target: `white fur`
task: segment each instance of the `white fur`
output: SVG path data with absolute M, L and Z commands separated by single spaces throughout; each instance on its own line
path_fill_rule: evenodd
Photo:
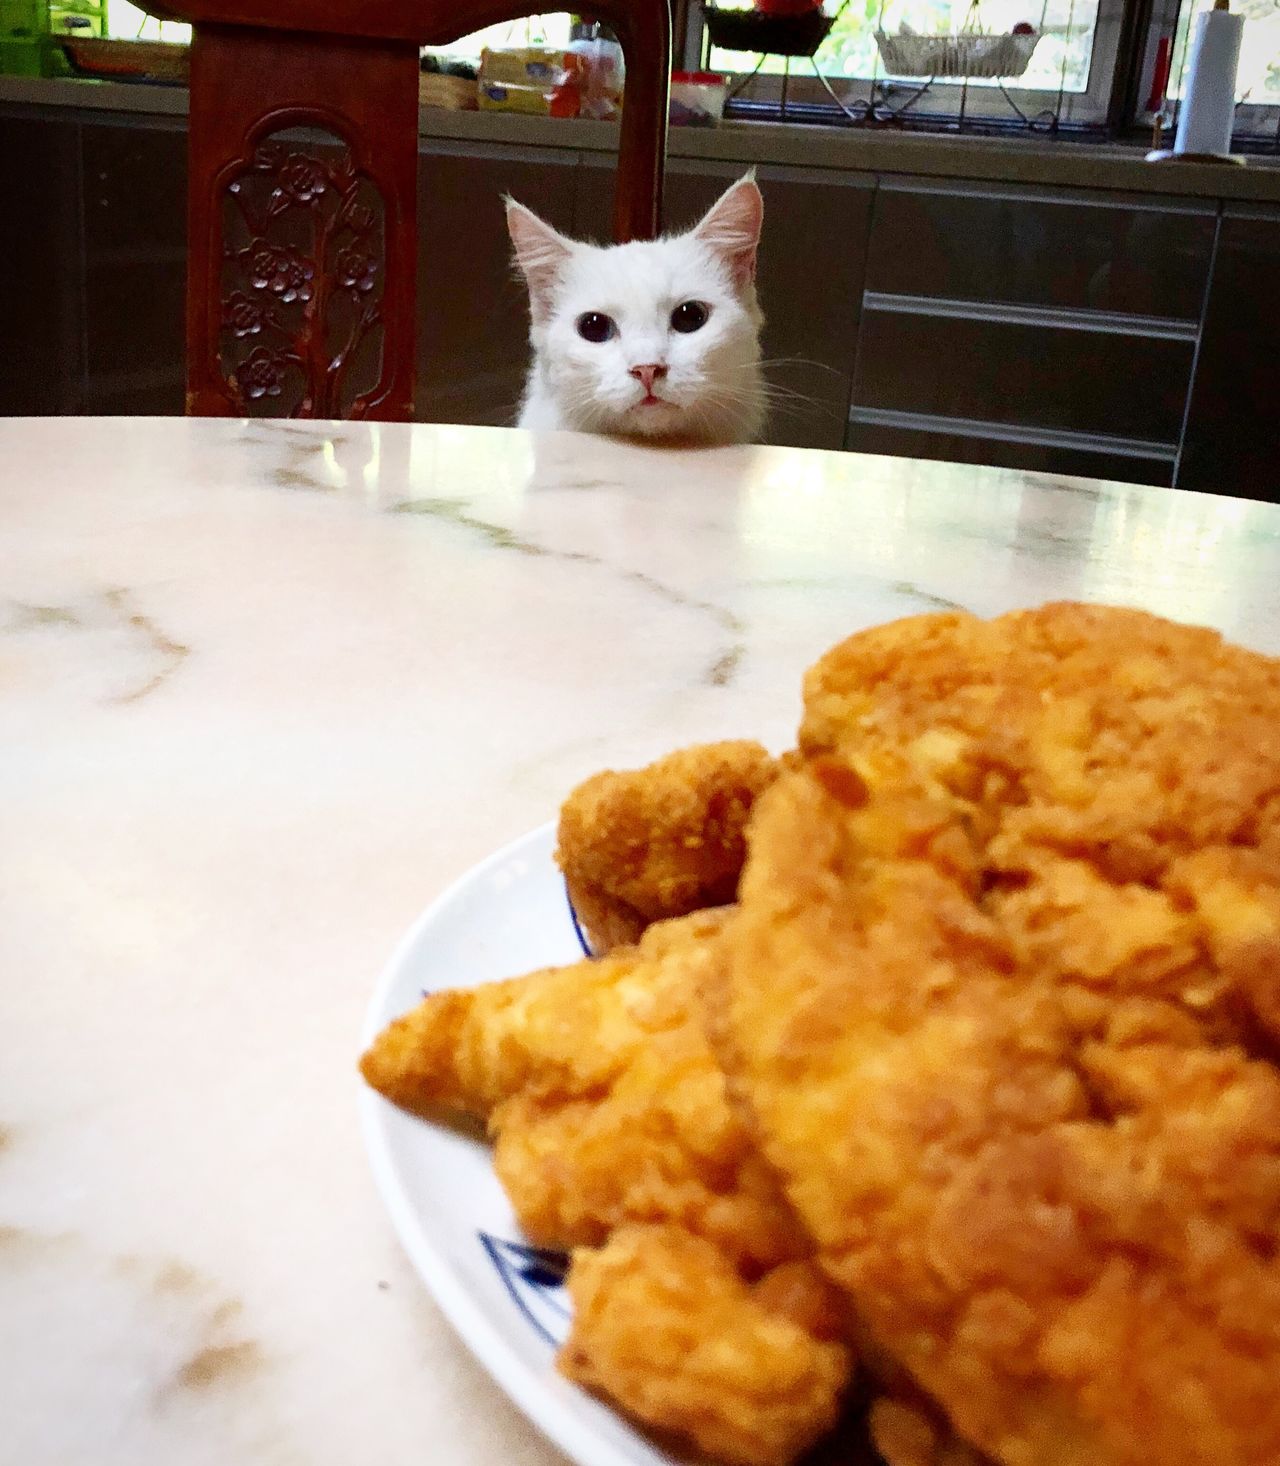
M 518 262 L 530 289 L 532 361 L 519 426 L 542 430 L 567 429 L 661 440 L 721 444 L 755 441 L 763 430 L 765 406 L 758 337 L 762 321 L 753 280 L 762 209 L 758 187 L 749 176 L 733 185 L 695 229 L 684 235 L 603 248 L 568 240 L 524 207 L 508 199 L 508 223 Z M 595 344 L 579 336 L 576 322 L 587 311 L 611 316 L 618 329 L 612 340 Z M 710 310 L 706 323 L 697 331 L 682 334 L 670 326 L 672 310 L 686 301 L 698 301 Z M 655 362 L 668 369 L 653 389 L 664 405 L 644 405 L 646 390 L 630 369 Z

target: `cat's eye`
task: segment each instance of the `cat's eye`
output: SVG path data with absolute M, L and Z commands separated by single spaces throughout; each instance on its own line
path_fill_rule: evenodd
M 672 313 L 670 323 L 673 330 L 687 334 L 699 330 L 708 320 L 709 308 L 699 301 L 690 300 L 682 303 Z
M 612 318 L 606 314 L 592 311 L 580 315 L 576 322 L 576 328 L 579 335 L 589 342 L 598 344 L 608 341 L 616 334 L 616 325 Z

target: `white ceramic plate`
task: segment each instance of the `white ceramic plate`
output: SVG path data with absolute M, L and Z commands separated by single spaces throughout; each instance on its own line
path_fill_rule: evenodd
M 550 1439 L 582 1466 L 665 1466 L 681 1460 L 649 1442 L 618 1415 L 561 1377 L 554 1368 L 555 1351 L 569 1328 L 568 1300 L 561 1285 L 562 1260 L 526 1246 L 492 1168 L 490 1148 L 481 1141 L 404 1114 L 367 1089 L 361 1097 L 363 1128 L 376 1182 L 407 1253 L 446 1316 L 498 1384 Z M 449 987 L 468 987 L 579 959 L 585 950 L 553 856 L 555 829 L 549 824 L 502 849 L 465 875 L 428 908 L 402 942 L 379 984 L 365 1024 L 365 1042 L 420 1000 L 423 993 Z

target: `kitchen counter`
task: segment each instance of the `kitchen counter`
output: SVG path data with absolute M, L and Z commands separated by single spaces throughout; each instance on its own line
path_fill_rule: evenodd
M 932 178 L 1045 185 L 1227 201 L 1280 203 L 1280 170 L 1270 158 L 1251 159 L 1248 165 L 1190 163 L 1154 165 L 1145 162 L 1142 148 L 1025 138 L 964 137 L 800 124 L 733 122 L 716 129 L 671 129 L 671 157 L 732 163 L 901 174 Z M 617 132 L 609 124 L 422 108 L 419 127 L 423 138 L 524 147 L 569 149 L 591 153 L 613 151 Z M 0 107 L 16 104 L 179 117 L 186 115 L 187 95 L 184 88 L 75 79 L 0 77 Z

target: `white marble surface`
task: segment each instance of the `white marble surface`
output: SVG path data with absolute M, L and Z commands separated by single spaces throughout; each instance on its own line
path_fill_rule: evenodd
M 782 747 L 794 726 L 801 668 L 838 636 L 880 619 L 956 602 L 984 614 L 1057 596 L 1109 599 L 1212 624 L 1262 649 L 1280 651 L 1280 508 L 967 468 L 769 449 L 683 455 L 491 430 L 120 420 L 0 421 L 0 1459 L 29 1466 L 499 1466 L 559 1462 L 463 1353 L 400 1255 L 367 1173 L 356 1125 L 354 1068 L 361 1018 L 380 968 L 403 929 L 444 884 L 505 839 L 547 819 L 578 778 L 700 738 L 753 734 Z

